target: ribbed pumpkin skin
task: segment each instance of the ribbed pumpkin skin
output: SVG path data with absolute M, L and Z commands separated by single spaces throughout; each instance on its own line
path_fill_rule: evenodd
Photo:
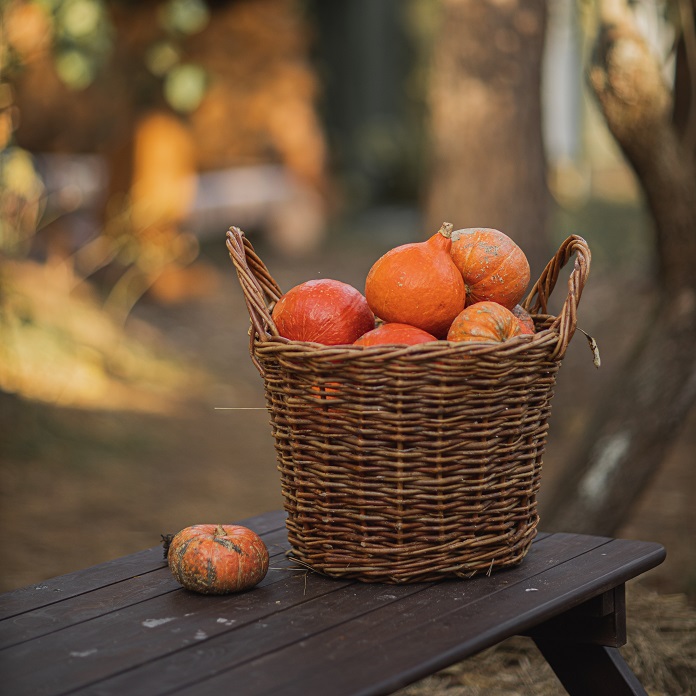
M 429 333 L 418 328 L 406 324 L 394 323 L 386 323 L 368 332 L 355 341 L 355 345 L 369 346 L 390 344 L 403 345 L 414 345 L 428 342 L 437 341 L 436 337 Z
M 263 541 L 251 530 L 239 525 L 200 524 L 185 528 L 174 536 L 168 548 L 167 557 L 169 566 L 175 578 L 184 588 L 203 594 L 225 594 L 239 591 L 253 587 L 263 579 L 268 571 L 269 559 L 268 551 Z
M 524 253 L 514 241 L 502 232 L 489 228 L 473 228 L 454 231 L 452 237 L 451 257 L 462 275 L 466 286 L 466 306 L 483 301 L 494 301 L 510 309 L 520 302 L 530 281 L 530 269 L 528 261 Z
M 357 338 L 375 327 L 375 318 L 364 296 L 355 288 L 348 284 L 333 279 L 318 279 L 304 282 L 285 293 L 277 302 L 272 312 L 272 317 L 281 336 L 293 340 L 312 342 L 328 345 L 352 344 Z
M 447 339 L 451 341 L 492 342 L 503 342 L 521 333 L 520 322 L 510 310 L 494 302 L 484 301 L 470 306 L 463 310 L 454 320 L 448 333 Z
M 451 225 L 444 235 L 442 230 L 425 241 L 402 245 L 389 251 L 377 260 L 370 270 L 366 279 L 365 294 L 368 303 L 373 312 L 386 323 L 399 323 L 414 326 L 439 338 L 444 338 L 452 321 L 465 306 L 465 289 L 463 279 L 450 255 L 452 242 L 448 235 L 451 231 Z

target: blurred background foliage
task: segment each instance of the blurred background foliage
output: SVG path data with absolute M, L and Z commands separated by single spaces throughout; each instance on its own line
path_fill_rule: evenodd
M 216 281 L 200 250 L 233 221 L 289 259 L 308 255 L 337 238 L 378 238 L 385 245 L 421 236 L 430 177 L 428 111 L 431 50 L 439 19 L 439 4 L 421 0 L 341 1 L 249 0 L 8 0 L 3 6 L 0 40 L 0 249 L 4 257 L 2 325 L 14 341 L 4 342 L 0 385 L 9 393 L 44 394 L 50 403 L 58 389 L 66 400 L 87 379 L 65 379 L 69 359 L 82 371 L 85 353 L 58 311 L 41 314 L 37 308 L 47 288 L 65 304 L 100 310 L 116 333 L 142 297 L 170 301 L 211 293 Z M 629 214 L 636 229 L 627 262 L 649 264 L 647 232 L 636 187 L 591 106 L 577 95 L 582 90 L 583 28 L 589 14 L 558 1 L 552 14 L 547 75 L 549 183 L 556 197 L 555 215 L 549 248 L 574 224 L 604 205 L 600 217 Z M 57 368 L 40 378 L 39 351 L 31 348 L 42 333 Z M 597 254 L 613 254 L 617 236 L 605 235 Z M 102 352 L 115 341 L 101 341 Z M 120 361 L 111 355 L 104 365 Z M 101 386 L 113 385 L 113 374 Z
M 277 0 L 255 2 L 84 0 L 12 0 L 4 4 L 0 41 L 2 116 L 0 247 L 4 259 L 2 324 L 18 344 L 5 342 L 1 384 L 6 391 L 55 401 L 55 391 L 77 393 L 85 380 L 64 378 L 83 367 L 84 351 L 76 349 L 74 371 L 67 368 L 65 352 L 82 343 L 61 323 L 61 313 L 18 312 L 17 305 L 39 306 L 38 287 L 67 304 L 82 302 L 85 311 L 99 307 L 116 332 L 140 298 L 203 294 L 214 283 L 210 269 L 191 268 L 207 238 L 234 221 L 268 237 L 280 252 L 293 257 L 314 251 L 343 213 L 396 202 L 410 212 L 423 178 L 425 53 L 436 13 L 423 2 L 302 3 Z M 30 348 L 43 330 L 53 367 L 50 378 L 38 369 L 40 351 Z M 384 41 L 392 48 L 380 59 L 379 52 Z M 114 341 L 100 341 L 102 352 Z

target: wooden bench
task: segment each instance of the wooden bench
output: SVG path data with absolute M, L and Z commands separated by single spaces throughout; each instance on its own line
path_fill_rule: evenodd
M 369 584 L 328 578 L 303 570 L 285 555 L 288 548 L 283 513 L 274 512 L 241 522 L 261 534 L 271 552 L 271 568 L 261 585 L 244 593 L 213 597 L 194 594 L 180 588 L 171 576 L 158 547 L 0 595 L 0 671 L 3 694 L 49 696 L 60 694 L 142 696 L 174 693 L 199 696 L 280 694 L 329 696 L 387 694 L 519 633 L 531 636 L 570 694 L 618 696 L 645 692 L 616 649 L 626 642 L 624 583 L 662 562 L 666 553 L 659 544 L 570 534 L 539 534 L 521 566 L 468 580 L 406 585 Z

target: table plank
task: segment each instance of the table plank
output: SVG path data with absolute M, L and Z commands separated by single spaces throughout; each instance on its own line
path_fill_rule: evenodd
M 172 575 L 160 547 L 159 552 L 159 568 L 48 605 L 10 617 L 0 621 L 0 649 L 12 646 L 85 621 L 182 588 Z M 271 564 L 288 550 L 287 534 L 284 527 L 278 530 L 260 534 L 269 551 Z
M 587 537 L 575 544 L 567 544 L 566 540 L 546 537 L 541 552 L 528 555 L 523 564 L 514 569 L 473 580 L 405 585 L 383 585 L 351 583 L 330 593 L 322 594 L 305 602 L 290 604 L 273 615 L 247 625 L 241 625 L 197 645 L 195 650 L 182 650 L 114 676 L 75 694 L 128 694 L 132 696 L 154 696 L 165 693 L 245 663 L 260 655 L 315 637 L 321 640 L 322 633 L 379 610 L 386 621 L 391 621 L 391 616 L 402 616 L 406 601 L 417 595 L 428 609 L 426 613 L 413 614 L 414 625 L 419 625 L 436 604 L 451 610 L 474 583 L 480 593 L 485 595 L 490 591 L 491 583 L 504 586 L 516 580 L 520 582 L 531 574 L 541 572 L 552 562 L 556 562 L 585 551 L 588 546 Z M 307 587 L 312 588 L 315 583 L 338 583 L 316 575 L 307 577 Z M 295 578 L 295 593 L 299 592 L 304 579 Z M 589 543 L 593 546 L 608 541 L 595 538 Z M 223 690 L 230 690 L 226 678 Z M 532 547 L 542 546 L 541 540 Z
M 162 566 L 162 547 L 158 546 L 89 568 L 53 578 L 3 594 L 0 598 L 0 619 L 4 619 L 82 594 L 143 573 L 158 569 Z
M 96 566 L 63 575 L 5 593 L 0 596 L 0 620 L 94 590 L 160 568 L 162 564 L 162 547 L 158 546 L 131 555 L 109 561 Z M 283 528 L 286 515 L 283 511 L 275 511 L 237 522 L 248 527 L 260 534 Z
M 658 544 L 611 540 L 562 562 L 549 562 L 547 568 L 518 582 L 506 582 L 504 577 L 516 571 L 501 572 L 489 578 L 474 579 L 464 589 L 448 582 L 438 586 L 436 591 L 417 594 L 393 606 L 372 612 L 345 625 L 335 627 L 281 650 L 270 653 L 205 681 L 176 691 L 181 696 L 188 694 L 199 696 L 217 694 L 232 684 L 245 684 L 245 696 L 264 694 L 321 694 L 328 680 L 340 673 L 341 679 L 332 684 L 331 695 L 386 694 L 499 642 L 584 601 L 659 564 L 664 558 L 664 549 Z M 566 545 L 592 538 L 573 535 L 564 535 Z M 454 600 L 457 592 L 464 592 L 458 605 Z M 311 655 L 311 669 L 307 668 L 307 655 Z M 279 672 L 283 675 L 281 684 L 277 678 Z
M 292 560 L 277 556 L 273 567 L 263 581 L 252 590 L 231 595 L 209 596 L 196 594 L 180 589 L 138 604 L 51 633 L 0 651 L 0 663 L 5 685 L 11 685 L 13 696 L 29 695 L 36 696 L 64 693 L 98 681 L 131 666 L 136 666 L 181 649 L 192 648 L 216 635 L 230 631 L 232 627 L 260 620 L 277 612 L 280 605 L 299 603 L 324 593 L 332 592 L 349 583 L 322 578 L 322 582 L 309 582 L 305 593 L 303 577 L 306 571 L 297 569 Z
M 127 693 L 131 696 L 151 696 L 168 693 L 184 684 L 196 683 L 202 675 L 217 674 L 221 668 L 247 661 L 263 652 L 281 648 L 323 629 L 355 618 L 357 609 L 368 612 L 422 591 L 423 585 L 408 585 L 360 584 L 355 582 L 332 580 L 317 576 L 308 581 L 308 586 L 314 589 L 307 596 L 307 601 L 278 612 L 204 642 L 194 650 L 179 650 L 81 690 L 73 692 L 74 696 L 81 694 L 118 695 Z M 295 586 L 292 591 L 296 594 L 303 579 L 295 578 L 289 581 Z M 317 595 L 317 587 L 332 585 L 331 591 Z M 292 619 L 284 615 L 291 610 Z

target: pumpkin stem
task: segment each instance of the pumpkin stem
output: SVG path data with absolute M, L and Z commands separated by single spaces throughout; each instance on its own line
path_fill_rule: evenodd
M 167 559 L 170 546 L 174 536 L 174 534 L 160 534 L 163 548 L 163 555 L 165 559 Z
M 453 224 L 448 222 L 443 222 L 438 232 L 440 234 L 446 238 L 451 240 L 453 229 Z
M 215 532 L 215 536 L 220 536 L 222 537 L 227 536 L 222 524 L 218 524 L 216 529 Z

